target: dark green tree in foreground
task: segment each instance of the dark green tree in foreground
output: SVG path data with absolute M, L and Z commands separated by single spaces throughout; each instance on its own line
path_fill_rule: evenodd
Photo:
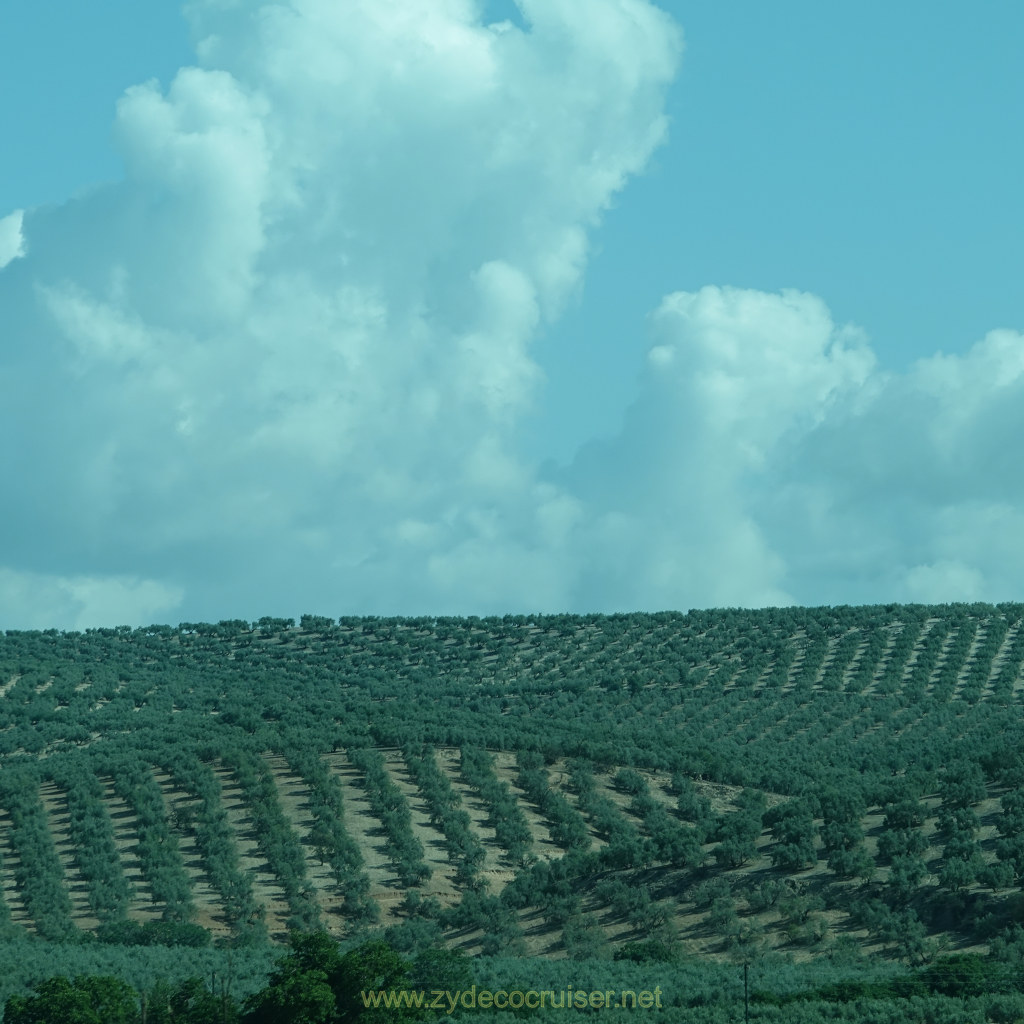
M 426 1012 L 418 1008 L 365 1006 L 361 994 L 385 990 L 400 990 L 410 987 L 412 964 L 403 958 L 385 942 L 377 940 L 365 943 L 343 955 L 331 976 L 332 985 L 338 1002 L 337 1021 L 341 1024 L 381 1024 L 422 1019 Z
M 54 977 L 36 985 L 34 995 L 9 997 L 4 1010 L 4 1024 L 141 1024 L 237 1024 L 239 1017 L 236 1001 L 226 994 L 214 995 L 199 978 L 190 978 L 173 985 L 162 979 L 140 996 L 122 980 L 113 977 L 79 975 L 73 981 L 63 976 Z M 284 1021 L 306 1019 L 280 1016 L 272 1019 Z
M 294 960 L 287 958 L 284 964 L 272 977 L 269 985 L 254 996 L 248 1003 L 248 1011 L 244 1018 L 246 1024 L 329 1024 L 337 1019 L 335 996 L 324 973 L 318 970 L 302 970 Z
M 123 1024 L 137 1024 L 139 1017 L 136 994 L 126 983 L 114 977 L 98 976 L 78 976 L 72 981 L 64 977 L 51 978 L 37 985 L 35 996 L 11 996 L 6 1004 L 3 1018 L 6 1024 Z
M 139 1016 L 140 1024 L 236 1024 L 239 1020 L 238 1004 L 226 991 L 215 995 L 201 979 L 192 977 L 173 986 L 162 978 L 147 992 L 142 995 L 142 1006 L 145 1012 Z
M 308 934 L 294 933 L 290 936 L 291 953 L 281 961 L 271 976 L 266 987 L 247 1000 L 244 1021 L 248 1024 L 330 1024 L 338 1019 L 337 1006 L 331 980 L 338 972 L 341 961 L 338 944 L 324 932 Z
M 427 949 L 411 961 L 405 959 L 387 943 L 381 940 L 369 941 L 343 954 L 334 939 L 324 932 L 305 934 L 293 933 L 290 939 L 292 952 L 280 962 L 265 988 L 247 1000 L 243 1024 L 356 1024 L 397 1024 L 422 1019 L 429 1014 L 424 1008 L 373 1005 L 372 996 L 382 991 L 413 991 L 437 989 L 463 990 L 473 982 L 463 955 L 440 949 Z M 372 997 L 364 1001 L 363 993 Z

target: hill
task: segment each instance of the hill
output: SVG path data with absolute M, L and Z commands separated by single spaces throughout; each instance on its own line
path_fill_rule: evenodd
M 51 941 L 205 943 L 210 935 L 244 945 L 318 927 L 351 938 L 381 927 L 397 949 L 438 941 L 473 953 L 587 957 L 686 953 L 714 958 L 875 954 L 920 965 L 944 950 L 1006 950 L 1019 940 L 1024 872 L 1024 605 L 892 606 L 474 619 L 271 619 L 64 632 L 7 632 L 0 640 L 0 926 L 9 937 L 26 931 Z

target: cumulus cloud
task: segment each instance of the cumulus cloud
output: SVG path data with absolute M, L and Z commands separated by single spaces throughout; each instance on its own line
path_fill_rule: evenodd
M 0 278 L 0 298 L 9 328 L 0 417 L 22 444 L 0 456 L 22 499 L 1 513 L 9 546 L 40 571 L 92 578 L 129 572 L 186 591 L 192 615 L 259 614 L 271 606 L 405 612 L 439 603 L 449 610 L 495 609 L 526 601 L 540 576 L 546 604 L 567 600 L 544 545 L 563 534 L 573 499 L 555 496 L 514 455 L 515 425 L 534 400 L 542 377 L 532 350 L 538 330 L 579 295 L 591 232 L 611 200 L 666 136 L 663 96 L 679 62 L 682 35 L 666 14 L 644 0 L 597 0 L 592 4 L 522 2 L 525 28 L 483 24 L 478 3 L 362 0 L 340 7 L 320 0 L 246 6 L 201 0 L 187 5 L 199 64 L 181 70 L 166 90 L 151 81 L 129 89 L 118 104 L 114 133 L 127 178 L 58 207 L 27 212 L 23 222 L 31 253 L 17 279 Z
M 770 480 L 781 448 L 814 430 L 840 401 L 854 399 L 869 387 L 875 359 L 862 336 L 853 328 L 836 328 L 820 298 L 794 291 L 773 295 L 751 290 L 708 286 L 697 292 L 668 295 L 650 318 L 653 339 L 640 397 L 628 414 L 624 430 L 615 440 L 585 446 L 565 476 L 564 486 L 587 499 L 595 530 L 591 542 L 603 549 L 600 567 L 587 570 L 587 587 L 603 606 L 626 592 L 637 605 L 660 607 L 793 604 L 785 557 L 764 533 L 758 491 Z
M 649 318 L 650 346 L 637 399 L 617 436 L 586 444 L 569 466 L 536 468 L 516 456 L 517 430 L 541 392 L 538 338 L 581 293 L 590 237 L 613 198 L 666 138 L 664 95 L 681 58 L 682 34 L 649 0 L 519 0 L 525 26 L 486 23 L 472 0 L 304 0 L 252 5 L 196 0 L 185 6 L 197 43 L 197 66 L 182 69 L 166 90 L 151 81 L 126 91 L 114 126 L 127 177 L 68 202 L 0 220 L 0 421 L 6 436 L 0 468 L 17 494 L 0 509 L 0 617 L 4 626 L 74 626 L 289 613 L 474 613 L 1014 598 L 1024 575 L 1024 489 L 1016 455 L 1024 427 L 1024 337 L 1010 329 L 993 330 L 962 356 L 936 355 L 897 375 L 882 370 L 862 329 L 834 322 L 824 299 L 793 289 L 774 294 L 720 285 L 667 295 Z
M 100 625 L 145 624 L 166 619 L 180 605 L 183 595 L 181 590 L 167 587 L 158 582 L 127 577 L 73 577 L 0 569 L 0 621 L 17 624 L 18 629 L 47 629 L 58 625 L 70 629 L 83 629 Z
M 938 354 L 897 375 L 880 369 L 863 330 L 834 323 L 822 299 L 790 289 L 777 294 L 725 287 L 705 287 L 698 292 L 668 295 L 651 317 L 651 344 L 641 391 L 618 437 L 585 446 L 559 480 L 583 504 L 573 605 L 601 607 L 653 607 L 1019 600 L 1024 560 L 1024 482 L 1019 471 L 1018 438 L 1024 434 L 1024 335 L 1008 330 L 993 330 L 961 356 Z
M 19 210 L 0 219 L 0 270 L 15 259 L 25 255 L 24 240 L 22 233 L 23 211 Z
M 1024 335 L 1006 329 L 991 331 L 960 356 L 940 354 L 920 360 L 903 375 L 880 375 L 858 407 L 839 408 L 799 445 L 793 447 L 775 481 L 774 494 L 765 496 L 765 517 L 777 537 L 798 532 L 809 546 L 801 561 L 805 590 L 827 593 L 832 601 L 845 592 L 847 600 L 921 600 L 925 593 L 942 600 L 1019 600 L 1024 547 L 1020 542 L 1024 489 L 1015 447 L 1024 427 Z M 815 551 L 825 555 L 811 564 Z

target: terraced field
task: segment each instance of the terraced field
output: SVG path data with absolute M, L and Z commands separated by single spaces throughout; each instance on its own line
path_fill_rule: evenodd
M 347 827 L 362 853 L 372 896 L 382 909 L 381 925 L 394 925 L 405 919 L 400 906 L 407 895 L 391 868 L 383 840 L 383 823 L 371 813 L 360 775 L 341 751 L 322 758 L 343 786 Z M 214 767 L 242 868 L 252 876 L 254 892 L 272 937 L 285 938 L 288 909 L 280 883 L 261 854 L 250 814 L 232 773 L 219 765 Z M 307 868 L 329 928 L 341 935 L 347 931 L 336 883 L 310 841 L 309 789 L 282 757 L 266 753 L 288 821 L 301 840 Z M 721 941 L 708 922 L 710 911 L 691 896 L 698 876 L 689 871 L 653 864 L 640 875 L 664 907 L 665 919 L 693 952 L 715 953 Z M 168 774 L 153 772 L 165 795 L 169 823 L 183 852 L 199 923 L 220 937 L 229 934 L 222 902 L 210 883 L 188 821 L 198 801 L 174 786 Z M 387 771 L 410 804 L 413 831 L 426 851 L 432 875 L 418 890 L 423 898 L 436 898 L 443 908 L 456 905 L 461 898 L 440 830 L 431 823 L 426 805 L 398 751 L 384 751 Z M 89 907 L 88 885 L 76 864 L 65 795 L 54 785 L 45 785 L 40 793 L 77 927 L 89 931 L 99 923 Z M 459 777 L 457 750 L 443 748 L 435 756 L 469 814 L 472 831 L 487 853 L 481 874 L 489 891 L 496 894 L 516 873 L 506 863 L 480 797 Z M 123 869 L 135 893 L 128 917 L 139 921 L 157 918 L 162 908 L 153 903 L 135 851 L 134 816 L 108 784 L 104 795 Z M 495 775 L 509 786 L 529 823 L 534 858 L 553 862 L 568 853 L 553 838 L 551 826 L 518 786 L 515 756 L 501 751 L 494 758 Z M 0 854 L 3 864 L 3 895 L 14 922 L 33 928 L 14 878 L 18 855 L 12 847 L 5 815 L 0 814 Z M 740 869 L 721 873 L 737 891 L 778 876 L 768 860 L 772 839 L 765 829 L 756 840 L 757 857 Z M 605 933 L 613 943 L 637 937 L 637 929 L 616 916 L 599 896 L 588 892 L 584 910 L 602 920 Z M 558 956 L 558 933 L 533 911 L 520 915 L 532 947 Z M 597 791 L 613 803 L 624 820 L 645 835 L 644 820 L 630 810 L 630 797 L 612 783 L 613 771 L 599 777 Z M 696 788 L 718 814 L 735 811 L 741 789 L 698 780 Z M 992 793 L 974 808 L 981 822 L 979 840 L 990 861 L 1000 800 Z M 853 884 L 837 881 L 822 862 L 798 875 L 801 889 L 815 893 L 842 890 Z M 666 773 L 641 772 L 654 798 L 671 813 L 676 805 Z M 927 799 L 929 815 L 922 828 L 929 841 L 925 861 L 940 861 L 942 844 L 936 837 L 937 798 Z M 558 761 L 547 769 L 552 788 L 575 806 L 578 798 L 569 788 L 566 764 Z M 873 810 L 863 818 L 867 850 L 874 856 L 883 821 L 881 810 Z M 764 928 L 769 941 L 785 947 L 783 927 L 768 914 L 749 916 Z M 864 929 L 850 928 L 842 909 L 826 909 L 831 929 L 865 937 Z M 607 844 L 591 829 L 591 850 L 599 851 Z M 777 807 L 785 797 L 768 793 L 767 804 Z M 707 843 L 703 848 L 709 861 L 715 844 Z M 890 868 L 878 868 L 883 882 Z
M 1011 794 L 1024 784 L 1018 739 L 1024 696 L 1024 607 L 820 611 L 702 614 L 631 621 L 442 622 L 364 621 L 204 633 L 197 628 L 147 635 L 143 658 L 128 633 L 115 633 L 86 660 L 21 654 L 0 662 L 0 735 L 7 743 L 0 796 L 0 885 L 11 923 L 56 934 L 65 918 L 86 932 L 120 916 L 139 922 L 187 916 L 219 938 L 264 927 L 274 940 L 318 921 L 338 936 L 372 927 L 434 929 L 469 950 L 520 948 L 558 957 L 599 942 L 624 943 L 656 933 L 692 952 L 730 956 L 743 941 L 804 953 L 846 935 L 868 948 L 893 949 L 875 904 L 898 916 L 908 907 L 928 920 L 932 942 L 971 947 L 979 938 L 942 917 L 938 904 L 951 898 L 979 917 L 1012 918 L 1021 899 Z M 850 784 L 862 795 L 854 816 L 829 810 L 830 791 Z M 39 649 L 85 650 L 87 638 L 31 637 Z M 148 784 L 158 807 L 143 828 L 137 811 Z M 175 870 L 188 892 L 171 906 L 156 894 L 172 891 Z M 951 765 L 963 773 L 969 797 L 956 797 Z M 191 739 L 180 744 L 164 742 L 172 724 Z M 863 849 L 856 871 L 836 854 Z M 50 878 L 35 887 L 25 856 Z M 96 864 L 99 849 L 111 850 L 116 863 Z

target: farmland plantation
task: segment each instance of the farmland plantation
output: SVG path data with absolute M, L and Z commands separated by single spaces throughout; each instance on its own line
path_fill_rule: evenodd
M 384 829 L 380 819 L 373 815 L 368 797 L 361 783 L 362 776 L 342 752 L 327 757 L 332 775 L 338 782 L 345 810 L 345 827 L 349 838 L 354 842 L 359 863 L 363 865 L 369 882 L 371 893 L 380 910 L 390 913 L 394 897 L 396 880 L 389 866 Z
M 340 913 L 341 897 L 327 861 L 315 848 L 316 837 L 314 833 L 315 820 L 312 809 L 310 788 L 300 775 L 290 767 L 284 758 L 271 756 L 266 759 L 268 768 L 273 777 L 282 813 L 295 835 L 304 858 L 303 872 L 311 884 L 321 910 L 330 913 Z
M 881 963 L 925 965 L 942 952 L 1013 949 L 1024 908 L 1024 607 L 972 605 L 730 611 L 651 615 L 454 620 L 366 619 L 236 622 L 63 633 L 9 633 L 0 640 L 0 741 L 4 753 L 0 781 L 0 925 L 10 940 L 27 933 L 47 940 L 229 945 L 254 949 L 321 929 L 348 943 L 379 934 L 400 951 L 439 945 L 486 957 L 610 958 L 645 942 L 680 958 L 804 962 L 863 952 Z

